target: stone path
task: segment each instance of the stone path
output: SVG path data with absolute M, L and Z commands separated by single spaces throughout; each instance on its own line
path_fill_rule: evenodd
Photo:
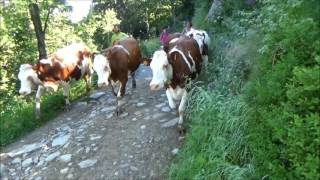
M 71 110 L 62 114 L 47 124 L 14 143 L 3 149 L 1 153 L 0 174 L 0 179 L 11 179 L 15 180 L 24 179 L 30 180 L 61 179 L 78 179 L 82 180 L 101 179 L 115 179 L 119 180 L 142 179 L 166 179 L 170 162 L 179 151 L 180 139 L 176 126 L 177 120 L 177 113 L 169 109 L 164 90 L 157 92 L 150 92 L 148 86 L 151 76 L 150 68 L 141 66 L 137 74 L 137 89 L 131 90 L 131 81 L 128 81 L 125 110 L 119 117 L 115 117 L 115 98 L 111 93 L 110 88 L 94 92 L 87 98 L 73 104 Z

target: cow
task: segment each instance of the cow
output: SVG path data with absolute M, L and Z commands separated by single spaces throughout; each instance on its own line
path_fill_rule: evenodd
M 22 95 L 26 95 L 30 94 L 34 90 L 36 90 L 36 118 L 39 119 L 40 117 L 40 100 L 42 95 L 45 90 L 52 91 L 57 91 L 59 86 L 62 85 L 64 90 L 63 93 L 65 98 L 66 108 L 68 109 L 70 104 L 69 97 L 70 86 L 69 83 L 72 79 L 79 80 L 82 78 L 85 78 L 87 90 L 88 92 L 91 84 L 91 76 L 93 72 L 91 58 L 91 53 L 88 47 L 83 44 L 79 43 L 74 43 L 63 48 L 59 49 L 54 53 L 50 55 L 45 59 L 41 59 L 38 63 L 33 65 L 29 64 L 22 64 L 19 69 L 18 78 L 21 82 L 21 86 L 19 92 Z
M 178 128 L 180 132 L 183 132 L 182 124 L 183 122 L 183 116 L 186 104 L 187 97 L 186 82 L 188 78 L 192 79 L 196 78 L 201 71 L 202 63 L 202 59 L 200 51 L 197 42 L 193 38 L 182 36 L 173 42 L 174 46 L 170 49 L 168 53 L 163 50 L 159 50 L 154 52 L 150 65 L 153 74 L 152 79 L 150 83 L 150 89 L 154 91 L 155 90 L 159 90 L 165 87 L 168 101 L 171 109 L 175 109 L 176 107 L 175 100 L 180 100 L 180 104 L 178 110 L 179 115 Z
M 186 33 L 185 35 L 191 37 L 195 39 L 198 44 L 202 58 L 204 63 L 204 67 L 207 67 L 208 63 L 208 54 L 210 42 L 210 38 L 206 31 L 202 30 L 193 29 L 192 27 L 192 30 Z
M 141 63 L 145 60 L 142 58 L 141 53 L 139 46 L 138 41 L 133 38 L 126 38 L 119 41 L 113 46 L 102 51 L 102 53 L 95 55 L 93 65 L 93 67 L 96 72 L 98 76 L 98 87 L 108 86 L 110 84 L 113 92 L 117 99 L 117 107 L 116 112 L 118 116 L 121 109 L 120 109 L 123 103 L 122 98 L 125 94 L 127 81 L 128 81 L 128 75 L 130 74 L 132 78 L 132 87 L 136 88 L 135 72 L 138 68 Z M 118 93 L 114 92 L 114 86 L 118 81 L 120 85 Z

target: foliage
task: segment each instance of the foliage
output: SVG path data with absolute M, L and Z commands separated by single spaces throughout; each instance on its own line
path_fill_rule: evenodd
M 28 4 L 34 1 L 15 0 L 10 2 L 5 6 L 0 6 L 0 49 L 1 53 L 0 60 L 0 107 L 0 123 L 1 129 L 0 146 L 5 145 L 12 141 L 16 138 L 34 129 L 55 116 L 60 111 L 64 104 L 62 93 L 50 93 L 43 97 L 41 102 L 42 108 L 42 118 L 40 121 L 35 119 L 34 112 L 34 95 L 32 94 L 28 97 L 23 98 L 18 95 L 19 83 L 17 77 L 20 64 L 27 63 L 32 64 L 38 61 L 37 45 L 34 28 L 29 16 Z M 69 9 L 59 0 L 38 0 L 37 2 L 40 9 L 40 15 L 43 24 L 49 11 L 48 27 L 46 30 L 46 42 L 48 53 L 54 52 L 55 50 L 73 42 L 85 42 L 93 51 L 96 47 L 92 38 L 92 32 L 95 32 L 99 25 L 106 25 L 95 19 L 96 25 L 81 23 L 80 25 L 72 24 L 68 18 Z M 85 95 L 85 89 L 82 82 L 75 84 L 71 91 L 71 98 L 74 100 Z M 107 15 L 101 21 L 109 21 L 114 22 L 115 14 L 106 11 Z
M 320 133 L 319 129 L 320 125 L 319 110 L 320 79 L 319 60 L 319 41 L 320 30 L 318 21 L 320 5 L 314 1 L 291 1 L 289 3 L 273 0 L 264 3 L 262 10 L 263 21 L 261 25 L 265 35 L 263 40 L 264 45 L 260 50 L 261 55 L 259 56 L 257 68 L 252 75 L 253 78 L 247 86 L 245 91 L 247 100 L 251 107 L 251 114 L 248 119 L 251 128 L 247 128 L 250 135 L 249 142 L 255 158 L 255 162 L 257 171 L 256 176 L 269 176 L 276 179 L 282 178 L 291 179 L 319 179 L 320 175 L 319 162 L 319 144 Z
M 162 27 L 172 24 L 175 30 L 176 23 L 184 18 L 192 13 L 193 4 L 186 0 L 178 0 L 174 1 L 170 0 L 147 0 L 149 1 L 141 0 L 129 0 L 125 1 L 121 0 L 120 1 L 106 0 L 94 0 L 94 11 L 100 13 L 108 9 L 114 9 L 117 13 L 118 17 L 121 21 L 121 27 L 122 31 L 132 35 L 137 38 L 138 37 L 144 39 L 157 35 L 158 35 Z M 182 27 L 181 28 L 179 31 L 181 31 Z
M 203 74 L 200 79 L 202 83 L 200 87 L 195 87 L 188 105 L 188 118 L 190 122 L 190 131 L 186 138 L 182 151 L 173 165 L 170 172 L 170 179 L 320 179 L 319 159 L 320 131 L 319 105 L 320 83 L 320 39 L 320 31 L 319 20 L 320 5 L 316 1 L 298 0 L 290 1 L 268 0 L 250 4 L 232 0 L 223 1 L 223 9 L 220 17 L 212 21 L 204 21 L 209 1 L 195 1 L 195 15 L 193 19 L 194 26 L 204 28 L 209 32 L 213 43 L 210 48 L 209 71 Z M 231 145 L 235 145 L 231 152 L 228 148 Z M 228 154 L 232 154 L 231 161 Z
M 146 41 L 143 41 L 140 43 L 140 47 L 143 55 L 144 57 L 148 57 L 151 58 L 153 54 L 156 50 L 160 49 L 160 42 L 159 38 L 153 38 Z

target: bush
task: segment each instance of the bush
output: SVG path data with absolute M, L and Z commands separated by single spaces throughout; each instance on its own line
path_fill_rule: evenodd
M 140 42 L 140 46 L 143 56 L 151 58 L 153 54 L 156 50 L 160 49 L 160 42 L 159 38 L 153 38 L 151 39 L 147 40 L 149 41 L 144 41 Z

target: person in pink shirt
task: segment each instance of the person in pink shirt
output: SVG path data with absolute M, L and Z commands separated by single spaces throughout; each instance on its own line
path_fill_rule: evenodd
M 169 34 L 167 31 L 167 29 L 168 28 L 164 27 L 160 36 L 160 42 L 162 47 L 167 41 Z

